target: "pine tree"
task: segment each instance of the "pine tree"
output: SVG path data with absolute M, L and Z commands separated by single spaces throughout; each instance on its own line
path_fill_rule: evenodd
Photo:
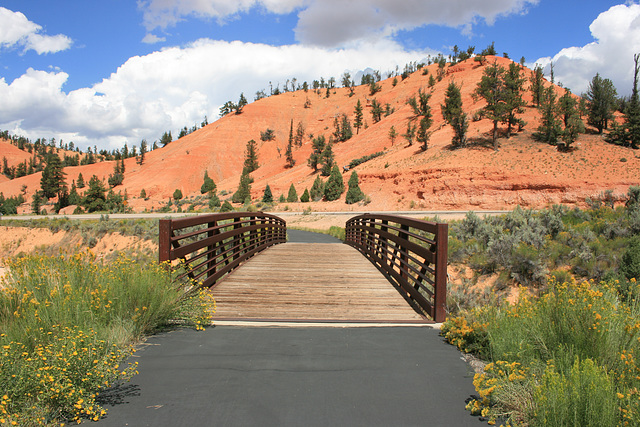
M 588 121 L 589 125 L 596 127 L 599 133 L 603 133 L 603 130 L 608 128 L 609 121 L 613 119 L 613 111 L 615 107 L 617 92 L 610 79 L 604 79 L 597 73 L 590 83 L 586 94 L 586 98 L 588 102 Z
M 308 189 L 305 189 L 305 190 L 300 198 L 300 202 L 304 203 L 308 203 L 310 200 L 310 195 Z
M 324 196 L 327 201 L 333 201 L 339 199 L 345 188 L 343 179 L 341 174 L 337 165 L 333 165 L 330 176 L 325 186 L 324 191 Z
M 359 132 L 359 130 L 363 125 L 363 109 L 360 100 L 358 100 L 354 111 L 355 115 L 354 126 L 356 129 L 356 134 L 360 133 Z
M 346 196 L 346 204 L 353 204 L 363 200 L 365 196 L 359 186 L 359 182 L 357 174 L 355 171 L 353 171 L 348 182 L 348 190 Z
M 408 103 L 412 108 L 416 119 L 420 118 L 418 126 L 413 128 L 416 140 L 422 144 L 421 149 L 426 152 L 428 146 L 428 142 L 431 134 L 429 130 L 433 122 L 431 110 L 429 103 L 431 97 L 431 93 L 422 92 L 421 88 L 418 92 L 418 100 L 414 96 L 408 100 Z M 409 127 L 406 133 L 409 133 Z M 413 144 L 411 140 L 410 145 Z
M 137 158 L 137 162 L 139 165 L 143 165 L 147 151 L 147 142 L 144 138 L 141 142 L 140 147 L 140 153 L 138 157 Z
M 176 201 L 178 201 L 182 199 L 183 197 L 183 195 L 180 189 L 176 189 L 173 194 L 173 199 Z
M 164 132 L 161 138 L 160 137 L 160 142 L 163 146 L 163 147 L 172 142 L 172 140 L 171 131 L 167 132 Z
M 256 142 L 252 139 L 247 142 L 245 153 L 244 168 L 249 174 L 259 168 Z
M 530 86 L 532 94 L 533 99 L 533 103 L 538 107 L 540 106 L 544 95 L 544 76 L 542 67 L 537 63 L 530 78 Z
M 208 172 L 206 169 L 204 175 L 203 183 L 200 190 L 202 194 L 211 193 L 215 192 L 217 187 L 214 181 L 209 177 Z
M 352 136 L 352 128 L 348 118 L 346 114 L 343 114 L 342 117 L 341 124 L 339 130 L 339 141 L 342 142 L 349 140 Z
M 305 130 L 304 126 L 302 122 L 298 122 L 294 139 L 294 144 L 300 148 L 303 144 Z
M 291 120 L 291 124 L 290 128 L 289 137 L 286 153 L 285 152 L 286 158 L 286 166 L 287 168 L 291 168 L 295 165 L 295 161 L 293 157 L 293 120 Z
M 238 190 L 233 194 L 232 198 L 232 202 L 237 203 L 244 203 L 248 198 L 250 201 L 251 193 L 251 179 L 249 175 L 250 174 L 245 171 L 241 174 Z
M 517 118 L 516 115 L 524 112 L 523 108 L 526 104 L 522 96 L 524 91 L 525 78 L 521 76 L 521 69 L 516 63 L 512 62 L 509 66 L 504 75 L 504 82 L 505 94 L 504 98 L 505 102 L 505 116 L 503 121 L 507 123 L 507 138 L 510 138 L 512 126 L 516 125 L 521 129 L 524 125 L 522 119 Z
M 533 135 L 534 138 L 553 145 L 557 144 L 558 139 L 562 132 L 561 130 L 556 101 L 556 96 L 554 86 L 550 86 L 545 88 L 539 109 L 541 110 L 541 124 Z
M 318 201 L 322 199 L 324 194 L 324 184 L 320 177 L 321 176 L 316 176 L 316 178 L 313 183 L 310 192 L 310 196 L 312 201 Z
M 241 114 L 244 107 L 245 106 L 249 103 L 248 102 L 246 98 L 242 92 L 241 94 L 238 102 L 235 106 L 235 114 Z
M 505 86 L 503 76 L 506 70 L 495 62 L 490 66 L 486 67 L 480 82 L 478 84 L 475 93 L 480 96 L 486 101 L 486 105 L 482 110 L 484 116 L 493 122 L 492 142 L 494 146 L 494 150 L 498 150 L 497 137 L 497 133 L 498 123 L 506 121 L 507 111 L 505 101 Z
M 371 103 L 371 109 L 372 119 L 374 124 L 379 122 L 381 119 L 383 111 L 381 104 L 375 99 L 373 99 Z
M 87 212 L 92 212 L 105 210 L 106 204 L 106 199 L 105 194 L 106 190 L 102 182 L 96 175 L 93 175 L 89 181 L 87 190 L 85 193 L 83 201 L 83 205 L 87 210 Z
M 455 147 L 460 147 L 466 145 L 466 133 L 469 125 L 467 117 L 462 108 L 462 101 L 460 87 L 453 82 L 451 82 L 447 88 L 445 96 L 445 104 L 440 106 L 441 108 L 444 120 L 454 129 L 454 136 L 452 139 L 452 145 Z
M 81 189 L 85 187 L 85 184 L 84 179 L 82 173 L 79 173 L 77 181 L 77 188 Z
M 63 170 L 62 163 L 58 155 L 52 153 L 47 156 L 46 165 L 42 173 L 40 184 L 41 184 L 42 196 L 47 199 L 58 196 L 64 191 L 66 191 L 67 187 L 65 180 L 66 173 Z
M 570 89 L 565 89 L 565 93 L 559 98 L 558 103 L 558 109 L 563 121 L 563 124 L 566 128 L 572 115 L 577 114 L 576 108 L 577 106 L 577 102 L 571 93 Z
M 331 171 L 335 164 L 334 154 L 332 149 L 333 143 L 329 142 L 330 143 L 326 144 L 321 157 L 322 166 L 321 173 L 324 176 L 329 176 L 331 173 Z
M 312 146 L 313 150 L 308 160 L 308 165 L 312 168 L 314 172 L 318 170 L 318 165 L 322 163 L 322 154 L 324 150 L 325 146 L 325 138 L 322 134 L 312 140 Z
M 395 126 L 391 126 L 388 135 L 390 139 L 392 147 L 393 146 L 396 138 L 397 137 L 397 133 L 394 127 Z
M 42 195 L 41 191 L 37 191 L 33 194 L 32 199 L 31 208 L 33 214 L 38 215 L 41 213 L 41 208 L 44 203 L 44 199 Z
M 640 62 L 640 54 L 634 54 L 634 78 L 632 94 L 624 114 L 628 131 L 630 144 L 633 149 L 637 149 L 640 148 L 640 98 L 638 90 L 638 78 L 640 70 L 639 60 Z
M 271 189 L 269 185 L 267 183 L 267 185 L 265 188 L 262 200 L 263 203 L 272 203 L 273 201 L 273 197 Z
M 293 203 L 298 202 L 298 197 L 297 192 L 295 188 L 293 183 L 292 183 L 289 189 L 287 198 L 287 202 L 289 202 Z

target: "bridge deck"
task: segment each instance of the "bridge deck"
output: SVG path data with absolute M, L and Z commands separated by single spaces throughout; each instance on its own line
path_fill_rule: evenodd
M 425 319 L 413 309 L 393 285 L 358 251 L 345 244 L 284 243 L 273 247 L 255 256 L 221 281 L 212 291 L 217 303 L 217 309 L 214 319 L 261 319 L 359 321 L 419 321 Z

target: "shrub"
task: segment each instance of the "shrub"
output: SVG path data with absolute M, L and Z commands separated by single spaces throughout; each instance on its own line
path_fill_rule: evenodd
M 181 200 L 183 197 L 183 195 L 180 189 L 176 189 L 173 194 L 173 199 L 177 201 Z
M 220 209 L 220 212 L 227 212 L 234 211 L 234 209 L 230 202 L 229 201 L 225 200 Z
M 308 203 L 310 200 L 310 195 L 308 189 L 305 189 L 305 190 L 300 198 L 300 202 L 304 203 Z
M 628 279 L 634 278 L 640 280 L 640 239 L 637 238 L 632 240 L 630 245 L 624 253 L 621 260 L 620 266 L 620 270 L 624 276 Z
M 136 371 L 136 365 L 118 366 L 133 351 L 132 345 L 144 335 L 168 323 L 170 319 L 183 319 L 201 329 L 202 321 L 210 321 L 212 307 L 204 293 L 185 294 L 185 288 L 176 286 L 168 269 L 156 263 L 141 263 L 122 257 L 115 262 L 101 265 L 89 251 L 66 256 L 26 256 L 8 262 L 9 274 L 3 279 L 4 289 L 0 290 L 0 346 L 0 386 L 3 396 L 0 405 L 1 424 L 31 425 L 67 420 L 98 419 L 106 413 L 96 402 L 97 392 L 117 381 L 130 378 Z

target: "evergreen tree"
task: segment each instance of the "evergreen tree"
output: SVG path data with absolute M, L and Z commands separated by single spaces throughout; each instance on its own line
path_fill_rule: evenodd
M 139 197 L 146 200 L 147 198 L 146 192 L 144 188 L 143 188 L 140 193 Z
M 639 63 L 640 55 L 636 54 L 634 57 L 634 80 L 632 94 L 629 100 L 623 109 L 624 124 L 619 124 L 614 120 L 609 133 L 605 138 L 608 142 L 627 147 L 631 147 L 637 150 L 640 146 L 640 101 L 638 91 L 638 75 L 640 70 Z
M 303 144 L 305 130 L 304 126 L 302 122 L 298 122 L 294 138 L 294 144 L 300 148 Z
M 257 147 L 256 142 L 252 139 L 247 142 L 245 153 L 244 169 L 249 173 L 255 171 L 259 166 L 258 162 Z
M 357 174 L 355 171 L 353 171 L 348 182 L 348 190 L 346 196 L 346 204 L 353 204 L 363 200 L 365 196 L 359 186 L 359 182 Z
M 308 189 L 305 189 L 301 197 L 300 198 L 300 202 L 304 203 L 308 203 L 310 200 L 310 195 Z
M 77 188 L 81 189 L 85 187 L 85 184 L 84 179 L 82 173 L 79 173 L 77 181 Z
M 238 102 L 235 106 L 235 114 L 240 114 L 242 113 L 242 109 L 248 104 L 248 102 L 246 98 L 242 92 L 241 94 Z
M 563 122 L 563 124 L 566 128 L 572 115 L 577 114 L 577 102 L 571 93 L 570 89 L 565 89 L 565 93 L 559 98 L 558 103 L 558 110 Z
M 524 91 L 525 78 L 521 76 L 521 69 L 516 63 L 512 62 L 509 66 L 504 75 L 504 85 L 505 93 L 504 97 L 505 105 L 505 115 L 504 120 L 507 124 L 507 138 L 510 138 L 512 126 L 516 125 L 521 129 L 524 125 L 522 119 L 517 118 L 516 115 L 524 112 L 523 108 L 526 104 L 522 96 Z
M 272 203 L 273 201 L 273 197 L 271 189 L 269 185 L 267 184 L 266 188 L 265 188 L 262 200 L 263 203 Z
M 466 133 L 469 125 L 466 113 L 464 113 L 462 106 L 462 101 L 460 89 L 454 82 L 451 82 L 447 88 L 445 96 L 445 104 L 441 106 L 443 117 L 446 122 L 451 125 L 454 131 L 454 136 L 452 140 L 452 145 L 455 147 L 460 147 L 466 145 Z
M 556 145 L 561 132 L 560 121 L 558 117 L 558 111 L 556 101 L 556 94 L 553 86 L 548 86 L 544 91 L 540 106 L 541 114 L 541 124 L 533 135 L 533 137 L 541 141 L 554 145 Z
M 101 180 L 94 174 L 89 181 L 87 190 L 85 193 L 83 201 L 83 205 L 87 210 L 87 212 L 92 212 L 105 210 L 106 200 L 105 194 L 106 190 Z
M 544 76 L 542 67 L 537 63 L 530 78 L 530 86 L 533 98 L 533 102 L 538 108 L 541 104 L 544 94 Z
M 374 124 L 379 122 L 381 119 L 383 113 L 383 109 L 380 103 L 375 99 L 373 99 L 371 103 L 371 109 L 372 119 Z
M 172 140 L 171 131 L 167 132 L 164 132 L 160 140 L 160 142 L 163 146 L 163 147 L 172 142 Z
M 322 176 L 329 176 L 331 173 L 331 171 L 335 164 L 334 154 L 332 148 L 333 142 L 328 142 L 330 143 L 326 144 L 321 157 L 322 166 L 321 171 Z
M 324 191 L 324 196 L 327 201 L 333 201 L 339 199 L 345 188 L 344 182 L 341 174 L 337 165 L 333 165 L 330 176 L 325 186 Z
M 234 209 L 232 205 L 227 201 L 225 201 L 222 205 L 220 209 L 220 212 L 227 212 L 234 211 Z
M 628 104 L 624 112 L 624 115 L 629 136 L 629 141 L 632 148 L 636 149 L 640 148 L 640 98 L 638 90 L 638 78 L 640 70 L 639 62 L 640 58 L 640 54 L 634 54 L 634 78 L 632 94 Z
M 69 194 L 68 199 L 69 205 L 81 205 L 82 202 L 82 198 L 80 196 L 77 191 L 77 188 L 74 181 L 72 184 Z
M 322 199 L 324 194 L 324 184 L 322 180 L 321 181 L 320 176 L 316 176 L 316 178 L 313 183 L 309 194 L 312 201 L 318 201 Z
M 422 92 L 421 88 L 418 92 L 418 100 L 414 96 L 408 100 L 408 104 L 412 107 L 415 117 L 420 119 L 418 126 L 413 128 L 416 140 L 422 144 L 421 147 L 423 151 L 427 151 L 430 134 L 429 129 L 433 123 L 431 109 L 429 102 L 431 97 L 431 93 Z M 409 127 L 407 133 L 410 130 Z
M 478 84 L 475 93 L 480 96 L 486 101 L 486 105 L 482 110 L 484 116 L 493 122 L 492 140 L 494 145 L 494 150 L 498 150 L 497 139 L 497 131 L 498 123 L 506 121 L 507 111 L 505 100 L 506 96 L 505 86 L 503 76 L 506 70 L 495 62 L 492 65 L 485 68 L 481 80 Z
M 397 137 L 397 133 L 394 127 L 395 126 L 391 126 L 388 135 L 390 139 L 392 147 L 393 146 L 396 138 Z
M 407 127 L 405 135 L 404 133 L 403 135 L 408 142 L 410 147 L 413 145 L 413 140 L 415 137 L 416 129 L 412 124 L 410 120 L 407 124 Z
M 41 191 L 36 191 L 32 197 L 31 209 L 33 214 L 38 215 L 41 213 L 41 208 L 44 203 L 44 199 L 42 195 Z M 1 198 L 4 199 L 4 197 Z M 1 203 L 0 206 L 2 205 Z
M 585 128 L 584 124 L 582 120 L 577 113 L 570 116 L 568 120 L 564 130 L 562 132 L 561 138 L 564 143 L 561 149 L 563 151 L 571 151 L 571 144 L 577 139 L 579 134 L 585 132 Z
M 295 188 L 293 183 L 292 183 L 289 189 L 287 198 L 287 202 L 292 202 L 290 203 L 298 202 L 298 197 L 297 192 Z
M 608 128 L 608 122 L 613 119 L 613 113 L 616 102 L 617 92 L 611 80 L 601 78 L 598 72 L 594 77 L 590 83 L 586 94 L 586 98 L 588 102 L 588 124 L 595 127 L 601 135 L 602 131 Z
M 140 153 L 138 157 L 137 155 L 137 162 L 140 166 L 144 163 L 146 152 L 147 154 L 147 142 L 144 138 L 141 142 L 140 147 Z
M 363 125 L 363 109 L 360 100 L 358 99 L 354 112 L 355 114 L 354 126 L 356 129 L 356 134 L 360 133 L 359 132 L 359 130 Z
M 251 196 L 251 179 L 249 175 L 246 171 L 243 171 L 242 176 L 241 174 L 238 190 L 233 194 L 232 198 L 232 202 L 237 203 L 244 203 L 247 199 L 250 200 Z
M 173 198 L 176 202 L 182 199 L 183 197 L 183 195 L 180 189 L 176 189 L 173 194 Z
M 48 154 L 45 168 L 43 170 L 40 183 L 41 183 L 42 196 L 48 199 L 59 195 L 64 191 L 66 191 L 67 187 L 65 180 L 66 173 L 63 170 L 62 163 L 58 155 L 51 153 L 53 154 Z
M 339 141 L 342 142 L 349 140 L 352 136 L 352 128 L 348 118 L 346 114 L 343 114 L 342 117 L 341 124 L 339 130 Z
M 286 153 L 285 152 L 286 158 L 286 166 L 287 168 L 291 168 L 295 165 L 295 161 L 293 157 L 293 120 L 291 120 L 291 124 L 290 128 L 289 137 Z
M 308 160 L 308 164 L 313 170 L 315 173 L 318 169 L 318 165 L 322 163 L 322 154 L 325 148 L 325 138 L 322 134 L 312 140 L 312 146 L 313 150 Z
M 202 194 L 211 193 L 215 192 L 217 187 L 214 181 L 209 177 L 208 172 L 206 169 L 204 175 L 203 183 L 200 190 Z

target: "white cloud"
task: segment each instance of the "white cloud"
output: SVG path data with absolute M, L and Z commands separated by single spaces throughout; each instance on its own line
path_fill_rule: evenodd
M 225 0 L 138 0 L 138 6 L 143 12 L 144 25 L 149 31 L 158 28 L 164 29 L 177 23 L 186 17 L 191 16 L 206 18 L 213 18 L 222 21 L 226 18 L 240 13 L 249 11 L 252 7 L 262 7 L 269 12 L 279 14 L 287 14 L 304 4 L 308 0 L 237 0 L 233 1 Z
M 560 82 L 577 94 L 586 92 L 589 83 L 595 74 L 599 72 L 602 77 L 611 79 L 618 90 L 619 95 L 626 95 L 630 94 L 633 82 L 633 55 L 640 52 L 640 5 L 636 4 L 614 6 L 599 15 L 589 27 L 594 41 L 582 47 L 571 47 L 563 49 L 554 56 L 541 58 L 536 61 L 549 71 L 549 63 L 553 60 L 555 81 Z
M 125 141 L 136 144 L 143 138 L 152 141 L 159 138 L 164 131 L 177 132 L 180 128 L 201 122 L 206 114 L 211 122 L 217 118 L 219 107 L 228 100 L 237 101 L 241 91 L 251 101 L 258 90 L 268 89 L 269 80 L 282 88 L 286 80 L 295 77 L 300 82 L 323 78 L 335 77 L 338 81 L 345 70 L 355 71 L 370 67 L 384 72 L 395 69 L 396 65 L 421 59 L 435 52 L 407 51 L 390 41 L 382 41 L 376 44 L 362 44 L 350 49 L 329 49 L 296 45 L 275 47 L 269 45 L 201 39 L 185 47 L 173 47 L 144 56 L 136 56 L 129 59 L 108 78 L 90 88 L 84 88 L 65 93 L 63 87 L 69 76 L 64 72 L 55 70 L 49 72 L 30 69 L 22 76 L 9 83 L 0 77 L 0 127 L 33 138 L 44 136 L 73 140 L 76 145 L 84 146 L 97 144 L 100 148 L 110 143 L 110 149 L 120 147 Z
M 159 42 L 163 42 L 167 39 L 164 37 L 159 37 L 153 34 L 149 33 L 148 32 L 142 40 L 143 43 L 150 44 L 154 44 Z
M 35 50 L 38 54 L 49 53 L 53 53 L 68 49 L 72 45 L 72 40 L 68 37 L 61 34 L 53 36 L 49 36 L 40 34 L 41 26 L 28 20 L 26 16 L 20 12 L 15 12 L 0 6 L 0 48 L 23 47 L 24 51 Z
M 216 19 L 223 22 L 225 18 L 249 11 L 252 7 L 260 7 L 268 12 L 276 14 L 287 14 L 299 9 L 296 37 L 302 43 L 324 46 L 344 46 L 354 41 L 365 40 L 370 41 L 389 36 L 400 30 L 407 30 L 429 24 L 447 25 L 453 27 L 462 27 L 463 31 L 470 33 L 472 24 L 481 19 L 491 24 L 498 17 L 518 13 L 525 13 L 528 6 L 537 4 L 540 0 L 449 0 L 445 2 L 438 0 L 273 0 L 238 0 L 233 2 L 226 0 L 141 0 L 137 3 L 143 12 L 145 26 L 150 31 L 156 28 L 164 29 L 175 24 L 188 16 Z

